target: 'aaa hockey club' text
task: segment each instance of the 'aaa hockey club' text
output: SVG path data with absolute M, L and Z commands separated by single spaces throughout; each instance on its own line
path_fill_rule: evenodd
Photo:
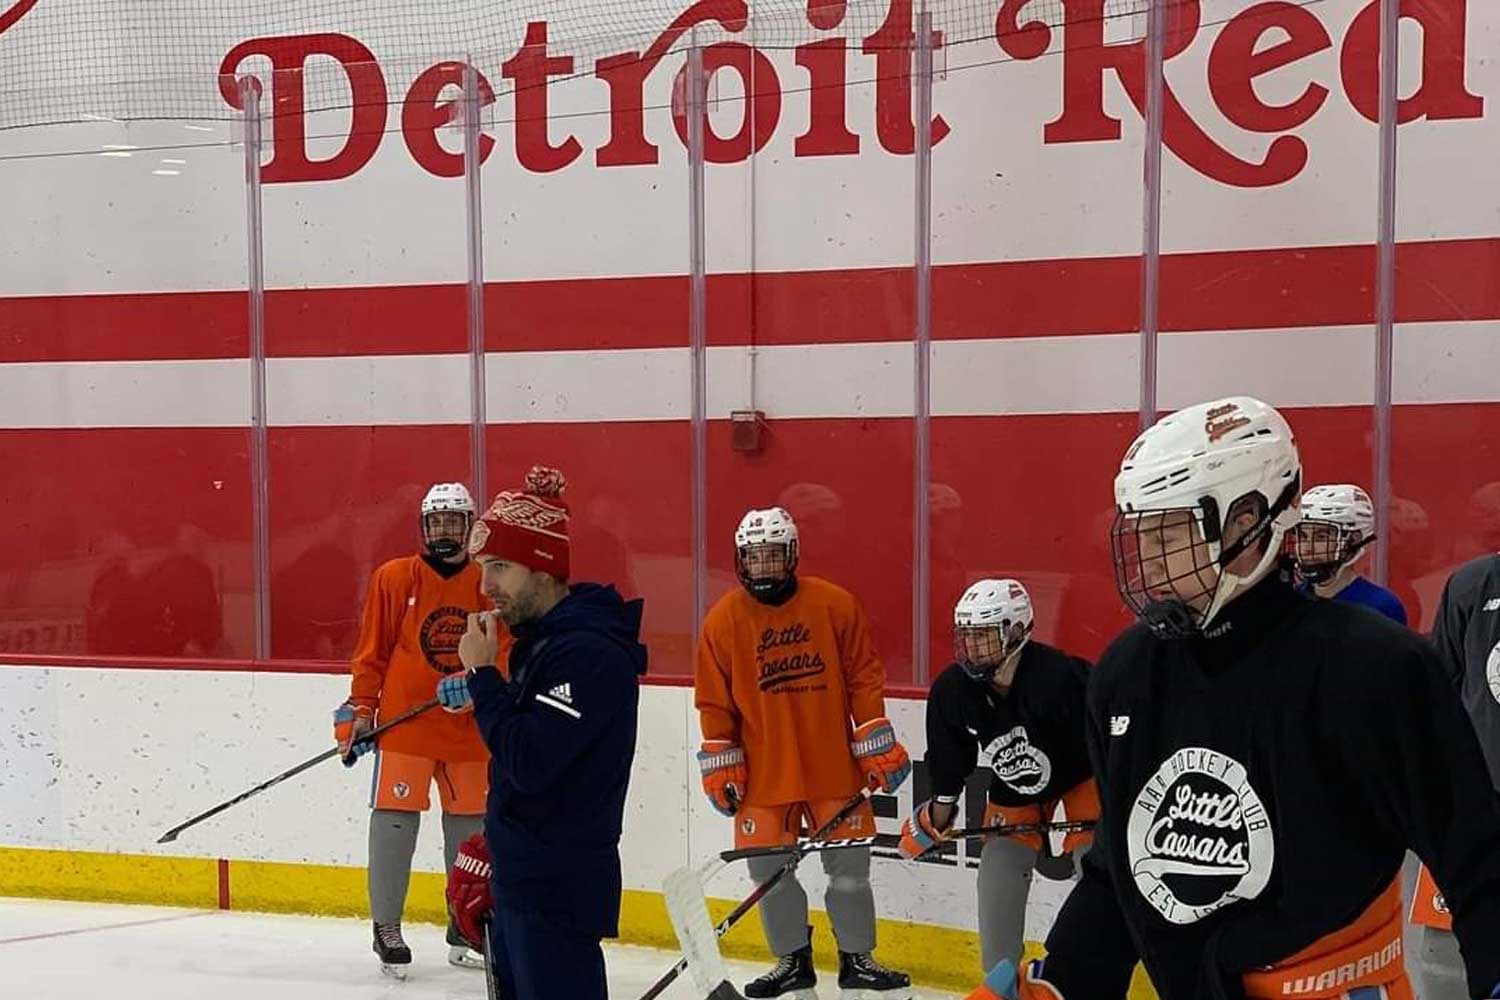
M 1242 764 L 1212 749 L 1192 747 L 1178 750 L 1156 770 L 1137 796 L 1126 831 L 1131 874 L 1139 891 L 1162 916 L 1174 923 L 1190 924 L 1233 902 L 1256 898 L 1268 883 L 1274 863 L 1274 841 L 1266 811 Z

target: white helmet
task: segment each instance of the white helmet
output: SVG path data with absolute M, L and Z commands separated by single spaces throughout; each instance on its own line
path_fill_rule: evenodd
M 435 483 L 427 492 L 422 500 L 421 511 L 423 515 L 440 511 L 458 511 L 470 514 L 476 513 L 476 506 L 470 493 L 463 483 Z
M 752 509 L 745 514 L 735 531 L 736 571 L 742 585 L 757 599 L 773 600 L 791 586 L 798 559 L 798 530 L 790 514 L 780 506 L 764 509 Z M 756 565 L 753 573 L 748 561 L 752 550 L 763 546 L 781 546 L 780 560 L 767 566 Z
M 1031 636 L 1034 625 L 1033 607 L 1029 594 L 1019 580 L 1007 579 L 983 579 L 970 586 L 955 604 L 953 618 L 955 660 L 969 677 L 977 681 L 989 681 L 1002 671 L 1002 684 L 1008 685 L 1013 678 L 1019 653 Z
M 1375 524 L 1373 503 L 1367 493 L 1355 484 L 1338 484 L 1313 487 L 1303 494 L 1300 507 L 1301 519 L 1295 531 L 1295 564 L 1300 576 L 1312 583 L 1322 583 L 1331 579 L 1356 559 L 1363 548 L 1375 540 Z
M 463 551 L 469 531 L 472 526 L 476 509 L 472 496 L 462 483 L 435 483 L 427 492 L 421 503 L 420 522 L 424 544 L 431 554 L 440 559 L 450 559 Z M 457 511 L 464 516 L 462 532 L 455 535 L 452 531 L 439 532 L 435 530 L 433 515 Z
M 1293 434 L 1285 419 L 1272 407 L 1251 397 L 1234 397 L 1193 406 L 1174 413 L 1140 434 L 1124 457 L 1114 485 L 1118 513 L 1112 535 L 1117 584 L 1124 601 L 1160 636 L 1178 636 L 1200 631 L 1209 626 L 1229 601 L 1268 575 L 1281 557 L 1284 536 L 1299 518 L 1300 462 Z M 1163 552 L 1169 521 L 1154 514 L 1183 513 L 1183 523 L 1197 526 L 1196 538 L 1206 544 L 1208 559 L 1204 562 L 1196 545 Z M 1237 502 L 1259 499 L 1261 517 L 1231 546 L 1222 545 L 1223 531 Z M 1242 577 L 1228 572 L 1227 565 L 1263 538 L 1267 543 L 1262 559 Z M 1152 551 L 1143 558 L 1141 537 L 1155 534 Z

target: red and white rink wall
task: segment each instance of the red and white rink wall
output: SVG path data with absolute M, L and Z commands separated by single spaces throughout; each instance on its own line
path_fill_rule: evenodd
M 1147 128 L 1149 6 L 1142 0 L 930 0 L 934 49 L 917 42 L 920 2 L 649 0 L 624 25 L 590 21 L 580 0 L 534 0 L 474 25 L 414 3 L 407 26 L 364 5 L 322 0 L 293 16 L 250 2 L 179 32 L 68 17 L 77 0 L 41 0 L 0 11 L 0 81 L 25 81 L 1 106 L 0 201 L 0 798 L 0 843 L 21 849 L 205 858 L 204 892 L 218 893 L 220 857 L 248 903 L 293 907 L 300 883 L 272 865 L 333 865 L 310 910 L 341 894 L 358 907 L 365 796 L 358 775 L 315 771 L 160 849 L 160 831 L 323 746 L 369 572 L 416 545 L 416 502 L 431 481 L 462 479 L 490 494 L 542 461 L 569 475 L 576 572 L 644 598 L 654 680 L 688 675 L 698 611 L 733 585 L 731 530 L 745 507 L 782 503 L 803 527 L 803 569 L 845 584 L 866 604 L 893 685 L 902 737 L 920 747 L 921 691 L 947 660 L 947 612 L 967 582 L 1014 574 L 1033 589 L 1042 639 L 1093 657 L 1123 623 L 1106 546 L 1112 475 L 1143 414 L 1239 392 L 1284 406 L 1300 438 L 1308 483 L 1358 481 L 1382 501 L 1384 533 L 1377 567 L 1425 628 L 1450 569 L 1500 545 L 1500 212 L 1493 165 L 1500 138 L 1500 8 L 1474 0 L 1404 0 L 1393 119 L 1381 110 L 1379 1 L 1172 0 L 1162 22 L 1163 132 Z M 686 687 L 649 686 L 625 847 L 629 886 L 649 893 L 668 869 L 728 843 L 701 803 L 687 753 L 697 736 Z M 946 927 L 972 946 L 972 874 L 959 866 L 876 864 L 884 941 Z M 705 136 L 694 144 L 688 49 L 697 43 L 708 84 Z M 0 852 L 0 893 L 45 886 L 20 880 L 37 856 Z M 483 162 L 464 173 L 463 60 L 481 103 L 466 127 Z M 759 448 L 736 450 L 729 414 L 762 411 Z M 1043 935 L 1057 898 L 1041 892 L 1030 923 Z M 189 884 L 175 867 L 132 898 Z

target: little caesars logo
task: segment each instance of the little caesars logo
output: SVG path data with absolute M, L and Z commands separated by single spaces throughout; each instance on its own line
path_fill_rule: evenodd
M 1500 703 L 1500 643 L 1497 643 L 1489 655 L 1487 662 L 1487 680 L 1493 697 Z
M 788 686 L 817 677 L 825 672 L 826 664 L 818 649 L 805 648 L 813 641 L 812 633 L 803 623 L 798 622 L 790 626 L 778 629 L 768 628 L 763 631 L 756 649 L 756 656 L 760 690 L 765 691 L 785 690 Z
M 991 768 L 1000 781 L 1019 794 L 1028 795 L 1040 793 L 1050 782 L 1052 771 L 1050 759 L 1044 751 L 1030 743 L 1025 726 L 1018 726 L 998 736 L 981 751 L 979 766 Z
M 1266 811 L 1240 763 L 1214 750 L 1193 747 L 1180 749 L 1161 765 L 1136 798 L 1126 833 L 1131 874 L 1139 891 L 1168 921 L 1189 925 L 1234 902 L 1256 898 L 1267 886 L 1274 863 L 1274 841 Z
M 467 614 L 464 609 L 454 606 L 442 606 L 431 612 L 423 622 L 419 635 L 419 643 L 428 664 L 432 669 L 446 675 L 456 673 L 463 669 L 458 653 L 459 642 L 467 629 Z

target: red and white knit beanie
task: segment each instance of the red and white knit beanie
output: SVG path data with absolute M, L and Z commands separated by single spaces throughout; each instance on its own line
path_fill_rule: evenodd
M 523 565 L 534 571 L 545 572 L 559 580 L 567 580 L 569 572 L 568 508 L 560 499 L 566 487 L 566 480 L 560 471 L 535 465 L 526 475 L 524 488 L 519 491 L 503 491 L 497 494 L 490 508 L 473 524 L 467 548 L 472 558 L 487 555 Z

